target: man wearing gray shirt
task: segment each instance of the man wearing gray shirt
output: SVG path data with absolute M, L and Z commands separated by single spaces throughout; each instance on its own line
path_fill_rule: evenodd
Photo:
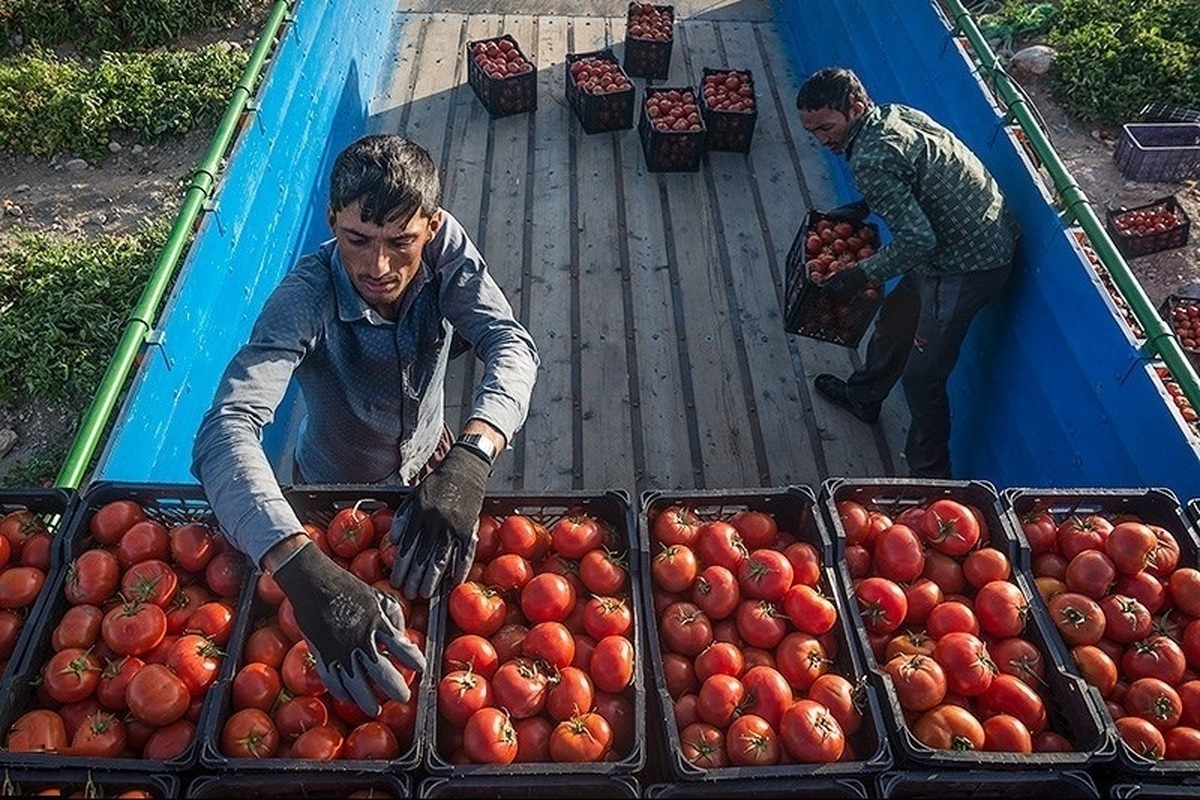
M 297 480 L 310 483 L 416 483 L 388 534 L 397 546 L 391 581 L 409 596 L 431 597 L 446 572 L 461 583 L 474 558 L 477 524 L 491 463 L 525 421 L 538 365 L 536 348 L 459 222 L 439 205 L 440 185 L 436 167 L 425 149 L 397 135 L 368 135 L 349 145 L 336 159 L 332 172 L 328 219 L 335 238 L 301 260 L 270 295 L 249 338 L 227 367 L 195 440 L 192 468 L 231 543 L 272 574 L 292 604 L 327 690 L 375 714 L 380 707 L 368 677 L 388 695 L 405 702 L 410 690 L 387 656 L 388 650 L 412 669 L 424 669 L 423 653 L 407 638 L 399 603 L 345 571 L 313 545 L 281 491 L 260 441 L 294 374 L 308 409 L 295 446 Z M 455 332 L 472 345 L 483 366 L 471 415 L 456 441 L 444 421 L 444 381 Z

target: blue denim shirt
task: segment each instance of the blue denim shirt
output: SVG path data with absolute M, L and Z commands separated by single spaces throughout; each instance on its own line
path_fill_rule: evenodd
M 333 240 L 301 259 L 270 295 L 247 341 L 228 365 L 194 443 L 192 468 L 229 540 L 257 563 L 273 545 L 302 528 L 282 494 L 261 444 L 263 428 L 271 422 L 294 374 L 308 409 L 296 445 L 296 460 L 306 480 L 313 483 L 409 483 L 430 457 L 443 431 L 445 375 L 454 331 L 470 342 L 484 366 L 470 416 L 490 423 L 511 440 L 526 419 L 538 363 L 536 348 L 460 223 L 443 210 L 443 223 L 423 253 L 421 268 L 406 292 L 396 321 L 387 321 L 366 305 L 351 284 Z

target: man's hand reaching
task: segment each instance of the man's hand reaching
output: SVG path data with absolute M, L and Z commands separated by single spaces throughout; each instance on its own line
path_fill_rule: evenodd
M 316 659 L 318 673 L 328 691 L 340 699 L 357 704 L 365 713 L 375 717 L 382 708 L 372 686 L 372 682 L 389 697 L 405 703 L 410 697 L 409 685 L 387 655 L 395 655 L 403 665 L 421 672 L 426 668 L 424 653 L 407 637 L 403 610 L 395 599 L 372 588 L 328 557 L 312 541 L 307 541 L 272 572 L 273 576 L 294 607 L 296 621 Z

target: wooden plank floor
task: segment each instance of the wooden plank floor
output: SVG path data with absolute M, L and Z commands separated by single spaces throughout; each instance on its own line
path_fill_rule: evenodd
M 542 363 L 527 424 L 498 462 L 490 488 L 531 492 L 626 490 L 743 488 L 797 483 L 815 486 L 827 477 L 903 474 L 894 449 L 903 439 L 906 416 L 902 400 L 890 399 L 881 425 L 867 427 L 813 395 L 810 381 L 819 372 L 849 373 L 859 356 L 845 348 L 785 334 L 781 314 L 784 257 L 809 206 L 828 207 L 836 202 L 824 155 L 796 120 L 793 97 L 802 77 L 794 74 L 776 30 L 757 5 L 751 13 L 681 15 L 679 5 L 670 77 L 658 85 L 695 85 L 704 67 L 747 67 L 755 74 L 759 117 L 750 154 L 709 153 L 697 173 L 648 173 L 636 129 L 586 135 L 564 99 L 565 54 L 612 46 L 621 57 L 625 18 L 530 8 L 522 13 L 398 12 L 401 39 L 391 81 L 383 81 L 371 108 L 370 130 L 404 132 L 429 148 L 442 167 L 445 207 L 462 222 L 483 250 L 493 273 L 538 345 Z M 538 66 L 538 108 L 535 112 L 491 120 L 466 81 L 465 43 L 503 33 L 512 34 Z M 466 356 L 453 362 L 447 388 L 448 421 L 455 428 L 470 405 L 479 366 Z M 639 104 L 647 81 L 637 78 Z

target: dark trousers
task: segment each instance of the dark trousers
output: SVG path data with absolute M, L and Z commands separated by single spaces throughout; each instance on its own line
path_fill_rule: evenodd
M 1012 267 L 935 277 L 907 273 L 885 297 L 874 330 L 867 347 L 865 364 L 846 379 L 850 401 L 861 406 L 879 406 L 900 379 L 902 383 L 912 419 L 904 450 L 912 477 L 947 478 L 951 476 L 949 451 L 950 415 L 947 384 L 970 324 L 977 312 L 1002 291 Z

